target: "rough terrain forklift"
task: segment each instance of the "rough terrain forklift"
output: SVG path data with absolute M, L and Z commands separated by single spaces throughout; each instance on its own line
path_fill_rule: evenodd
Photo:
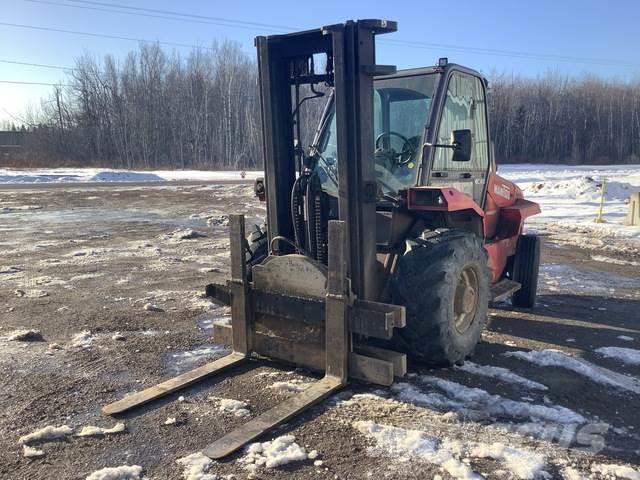
M 535 301 L 540 243 L 535 235 L 523 235 L 524 219 L 539 212 L 538 205 L 524 199 L 520 188 L 498 176 L 490 141 L 486 95 L 487 81 L 476 71 L 440 59 L 436 66 L 402 71 L 375 62 L 375 37 L 397 30 L 395 21 L 361 20 L 295 33 L 256 38 L 262 113 L 265 177 L 255 183 L 256 194 L 266 202 L 268 229 L 258 229 L 246 238 L 244 216 L 230 216 L 231 279 L 225 284 L 208 284 L 206 293 L 218 303 L 231 306 L 232 325 L 215 324 L 214 340 L 232 345 L 232 354 L 104 407 L 104 413 L 117 414 L 170 393 L 259 355 L 325 373 L 322 379 L 211 444 L 203 452 L 212 458 L 222 458 L 332 393 L 354 379 L 385 385 L 406 374 L 406 359 L 448 365 L 460 363 L 473 352 L 486 321 L 488 302 L 510 297 L 514 306 L 531 307 Z M 300 106 L 311 97 L 324 97 L 327 105 L 310 148 L 302 148 Z

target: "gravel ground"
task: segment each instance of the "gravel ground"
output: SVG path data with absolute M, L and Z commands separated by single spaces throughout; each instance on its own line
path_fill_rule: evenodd
M 176 462 L 293 394 L 286 388 L 272 388 L 277 381 L 292 387 L 313 381 L 318 375 L 261 360 L 120 417 L 127 429 L 122 433 L 83 437 L 71 435 L 56 441 L 31 443 L 45 455 L 26 459 L 19 438 L 46 426 L 70 426 L 76 433 L 84 426 L 114 427 L 116 420 L 101 415 L 100 406 L 229 352 L 211 338 L 211 321 L 229 316 L 225 309 L 212 306 L 201 294 L 206 283 L 227 277 L 229 264 L 226 213 L 243 211 L 251 224 L 261 224 L 265 212 L 248 185 L 119 186 L 0 191 L 0 477 L 8 479 L 83 479 L 100 468 L 139 464 L 147 479 L 260 478 L 481 478 L 597 478 L 640 478 L 640 365 L 596 353 L 601 346 L 640 350 L 640 280 L 637 248 L 625 244 L 621 249 L 590 250 L 587 235 L 550 228 L 540 231 L 544 238 L 539 304 L 531 311 L 513 309 L 506 302 L 491 309 L 490 322 L 472 360 L 463 368 L 433 370 L 411 364 L 409 376 L 386 390 L 357 383 L 268 435 L 263 441 L 291 434 L 303 456 L 316 449 L 319 456 L 270 468 L 245 464 L 242 452 L 208 466 L 210 477 L 189 474 Z M 545 365 L 508 352 L 561 350 L 558 364 Z M 244 401 L 249 412 L 245 417 L 221 409 L 220 398 Z M 20 329 L 39 329 L 43 340 L 26 341 L 8 339 Z M 588 372 L 571 370 L 572 359 L 584 359 Z

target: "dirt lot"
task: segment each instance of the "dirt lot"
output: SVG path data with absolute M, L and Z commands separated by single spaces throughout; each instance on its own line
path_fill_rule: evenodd
M 387 390 L 356 384 L 269 435 L 263 442 L 290 433 L 306 452 L 317 450 L 318 458 L 296 461 L 273 468 L 249 466 L 242 452 L 209 467 L 210 478 L 187 470 L 175 461 L 195 452 L 234 427 L 273 406 L 318 376 L 262 361 L 157 402 L 118 419 L 127 425 L 124 433 L 84 437 L 69 435 L 58 441 L 31 444 L 45 455 L 26 459 L 19 438 L 43 427 L 68 425 L 77 433 L 84 426 L 114 427 L 116 420 L 101 415 L 100 406 L 229 352 L 211 339 L 211 321 L 228 315 L 224 309 L 213 307 L 201 294 L 205 283 L 226 278 L 229 262 L 225 213 L 244 212 L 252 224 L 261 223 L 264 212 L 246 184 L 193 186 L 105 187 L 0 191 L 0 477 L 4 479 L 82 479 L 105 466 L 140 465 L 148 479 L 259 478 L 482 478 L 611 478 L 640 478 L 640 365 L 595 351 L 603 346 L 640 350 L 640 283 L 638 250 L 629 244 L 593 250 L 578 248 L 595 244 L 588 234 L 550 227 L 541 232 L 545 237 L 538 307 L 531 311 L 517 311 L 505 303 L 491 308 L 490 323 L 473 359 L 462 368 L 433 370 L 413 365 L 409 376 Z M 10 341 L 9 336 L 18 329 L 40 329 L 42 341 Z M 247 403 L 248 416 L 235 416 L 219 399 L 236 399 Z M 205 234 L 190 239 L 186 228 Z M 524 353 L 529 350 L 543 352 L 538 356 Z

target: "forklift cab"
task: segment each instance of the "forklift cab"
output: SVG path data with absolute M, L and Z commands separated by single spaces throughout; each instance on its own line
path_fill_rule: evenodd
M 484 202 L 485 186 L 491 163 L 487 114 L 486 83 L 476 71 L 441 61 L 438 67 L 407 70 L 375 78 L 373 87 L 373 132 L 374 158 L 378 200 L 399 195 L 400 191 L 415 186 L 451 186 L 469 196 L 482 208 Z M 331 99 L 322 118 L 320 130 L 311 151 L 317 158 L 316 169 L 324 192 L 337 199 L 337 176 L 338 164 L 335 107 Z M 470 135 L 469 153 L 465 155 L 456 155 L 453 139 L 454 132 L 468 131 Z

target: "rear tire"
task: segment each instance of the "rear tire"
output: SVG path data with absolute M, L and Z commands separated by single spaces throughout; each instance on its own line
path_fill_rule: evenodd
M 519 239 L 517 249 L 513 259 L 513 270 L 512 279 L 521 284 L 521 288 L 513 294 L 512 299 L 513 306 L 525 308 L 532 308 L 535 304 L 536 299 L 539 267 L 540 251 L 540 241 L 538 235 L 521 235 Z
M 406 307 L 407 323 L 404 328 L 396 330 L 394 343 L 415 359 L 433 364 L 450 365 L 461 363 L 474 351 L 486 323 L 489 294 L 489 273 L 486 252 L 480 239 L 470 232 L 451 230 L 438 231 L 426 239 L 419 239 L 411 250 L 399 258 L 397 271 L 392 281 L 392 292 L 393 302 Z

